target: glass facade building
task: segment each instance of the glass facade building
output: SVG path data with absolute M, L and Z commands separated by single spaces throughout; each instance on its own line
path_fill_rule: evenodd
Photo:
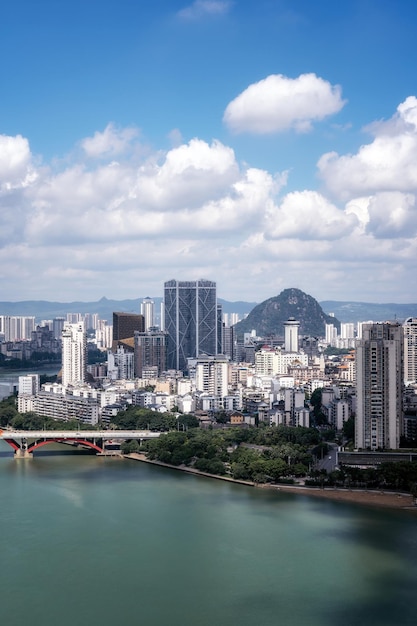
M 187 359 L 199 356 L 201 354 L 214 355 L 218 354 L 218 312 L 216 290 L 216 283 L 208 280 L 188 281 L 171 280 L 165 283 L 164 288 L 165 312 L 165 323 L 164 327 L 167 334 L 167 368 L 183 371 L 187 370 Z

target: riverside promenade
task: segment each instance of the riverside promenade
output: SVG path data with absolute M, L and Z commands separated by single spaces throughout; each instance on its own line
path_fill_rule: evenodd
M 363 505 L 396 509 L 403 509 L 412 511 L 417 513 L 417 507 L 411 494 L 371 490 L 356 490 L 333 488 L 307 487 L 303 485 L 265 484 L 258 484 L 250 481 L 236 480 L 230 477 L 211 474 L 183 465 L 178 466 L 148 459 L 145 454 L 137 453 L 131 453 L 124 456 L 125 458 L 201 476 L 248 486 L 277 491 L 297 494 L 300 495 L 341 501 Z

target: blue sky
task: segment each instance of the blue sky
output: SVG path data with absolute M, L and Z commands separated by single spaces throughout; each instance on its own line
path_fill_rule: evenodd
M 0 27 L 1 90 L 0 95 L 0 300 L 50 299 L 63 301 L 162 295 L 164 280 L 206 278 L 217 281 L 219 296 L 229 300 L 261 301 L 288 287 L 299 287 L 318 299 L 413 302 L 417 259 L 417 78 L 416 69 L 417 4 L 409 0 L 353 0 L 342 2 L 298 0 L 198 0 L 194 2 L 125 0 L 15 1 L 3 6 Z

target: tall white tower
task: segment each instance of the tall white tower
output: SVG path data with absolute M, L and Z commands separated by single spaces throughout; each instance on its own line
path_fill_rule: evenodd
M 154 327 L 154 302 L 151 298 L 147 297 L 141 302 L 141 313 L 144 317 L 145 323 L 145 331 L 148 331 L 150 327 Z
M 84 322 L 78 322 L 73 324 L 66 322 L 62 331 L 62 383 L 64 387 L 85 382 L 86 372 L 86 354 L 87 350 L 86 341 L 86 334 L 84 326 Z
M 288 321 L 284 322 L 285 334 L 285 342 L 284 346 L 285 352 L 298 353 L 298 331 L 300 323 L 293 317 L 289 317 Z

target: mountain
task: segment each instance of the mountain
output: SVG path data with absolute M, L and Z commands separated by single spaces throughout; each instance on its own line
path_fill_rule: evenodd
M 397 320 L 402 322 L 409 317 L 417 317 L 417 304 L 374 303 L 342 301 L 323 301 L 319 303 L 325 311 L 329 313 L 331 312 L 342 322 L 352 322 L 373 320 L 374 321 L 388 321 Z
M 77 301 L 64 303 L 60 302 L 38 301 L 0 302 L 0 315 L 35 316 L 37 321 L 44 319 L 52 319 L 56 317 L 65 317 L 67 313 L 97 313 L 101 319 L 108 320 L 111 324 L 113 311 L 117 311 L 139 313 L 141 299 L 123 300 L 110 300 L 104 297 L 98 301 L 92 302 L 83 302 Z
M 111 300 L 104 297 L 98 301 L 90 302 L 83 302 L 77 301 L 64 303 L 60 302 L 40 301 L 0 302 L 0 315 L 35 316 L 37 321 L 45 319 L 52 319 L 56 317 L 65 317 L 67 313 L 97 313 L 101 319 L 106 320 L 111 324 L 113 312 L 120 312 L 139 313 L 141 309 L 140 306 L 144 297 L 134 299 L 118 300 Z M 242 317 L 250 311 L 256 304 L 247 302 L 230 302 L 225 300 L 219 299 L 219 301 L 222 305 L 224 313 L 237 313 Z M 155 304 L 155 309 L 156 323 L 159 323 L 160 305 L 162 301 L 162 297 L 152 297 Z
M 117 311 L 139 313 L 141 303 L 144 297 L 134 299 L 114 300 L 104 297 L 97 301 L 87 302 L 75 301 L 66 303 L 35 300 L 15 302 L 0 301 L 0 315 L 35 316 L 37 321 L 63 316 L 67 313 L 97 313 L 100 318 L 112 323 L 112 312 Z M 417 317 L 417 304 L 385 304 L 345 301 L 323 301 L 318 304 L 327 313 L 333 313 L 335 317 L 342 322 L 352 322 L 372 320 L 376 321 L 395 320 L 403 321 L 408 317 Z M 261 305 L 254 302 L 237 301 L 233 302 L 218 298 L 224 313 L 237 313 L 242 317 Z M 152 297 L 155 303 L 155 313 L 158 318 L 162 297 Z M 257 327 L 253 325 L 249 330 Z
M 254 329 L 259 336 L 268 336 L 273 335 L 284 336 L 284 322 L 293 317 L 300 322 L 299 335 L 324 336 L 326 323 L 332 323 L 339 329 L 341 324 L 336 318 L 325 314 L 319 303 L 311 296 L 294 287 L 283 291 L 277 296 L 271 298 L 257 305 L 249 314 L 247 318 L 236 324 L 235 328 L 239 336 Z

